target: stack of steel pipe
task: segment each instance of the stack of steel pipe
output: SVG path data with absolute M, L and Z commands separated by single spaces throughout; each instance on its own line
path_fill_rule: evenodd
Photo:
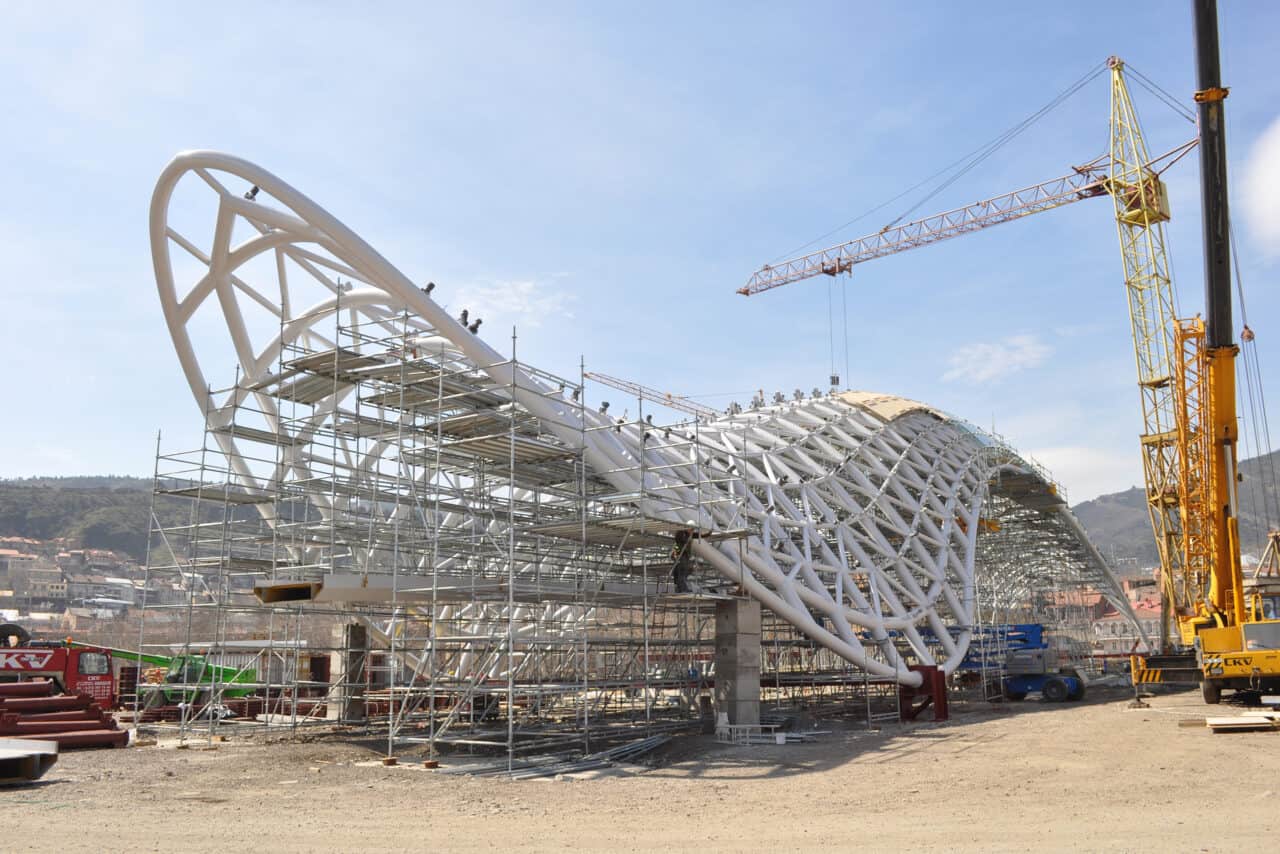
M 127 745 L 128 733 L 118 728 L 114 719 L 91 698 L 82 694 L 54 694 L 54 684 L 48 680 L 0 684 L 0 735 L 32 740 L 56 742 L 60 748 L 120 747 Z

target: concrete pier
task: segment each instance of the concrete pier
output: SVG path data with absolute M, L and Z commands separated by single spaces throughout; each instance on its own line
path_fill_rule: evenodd
M 337 650 L 331 653 L 334 686 L 327 707 L 327 719 L 345 722 L 360 722 L 366 719 L 365 703 L 363 697 L 365 690 L 365 670 L 368 656 L 369 644 L 367 627 L 359 623 L 350 623 L 335 627 L 334 631 Z
M 742 598 L 716 603 L 715 698 L 717 711 L 727 713 L 729 724 L 758 724 L 760 720 L 760 681 L 761 607 L 759 601 Z

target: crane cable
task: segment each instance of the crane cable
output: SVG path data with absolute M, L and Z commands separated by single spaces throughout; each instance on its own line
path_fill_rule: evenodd
M 844 388 L 850 388 L 850 360 L 847 297 L 847 277 L 833 277 L 828 282 L 828 317 L 830 372 L 831 378 L 840 377 Z M 839 281 L 841 304 L 840 311 L 842 316 L 844 352 L 844 374 L 838 374 L 838 352 L 835 340 L 836 312 L 833 295 L 833 290 Z
M 1125 67 L 1138 83 L 1142 87 L 1167 106 L 1190 123 L 1195 124 L 1197 120 L 1194 111 L 1184 105 L 1174 96 L 1150 78 L 1145 75 L 1131 64 L 1126 63 Z
M 851 377 L 851 373 L 849 353 L 849 335 L 848 330 L 847 285 L 848 277 L 841 280 L 842 311 L 845 343 L 845 373 L 844 384 L 846 389 L 852 388 L 850 383 Z
M 962 178 L 1106 71 L 1109 67 L 1106 61 L 1093 66 L 1039 109 L 979 147 L 889 199 L 803 245 L 774 257 L 770 264 L 792 257 L 890 205 L 938 178 L 956 170 L 882 228 L 886 230 L 893 227 Z M 1131 65 L 1125 65 L 1142 87 L 1184 119 L 1195 123 L 1195 115 L 1163 88 Z M 837 358 L 835 342 L 835 311 L 832 291 L 835 277 L 828 284 L 828 324 L 830 376 L 837 376 Z M 850 369 L 848 333 L 847 291 L 842 282 L 841 287 L 845 357 L 844 383 L 848 386 Z M 1187 146 L 1164 168 L 1167 169 L 1188 153 L 1192 146 Z
M 1258 486 L 1262 494 L 1263 503 L 1255 503 L 1255 512 L 1261 512 L 1261 522 L 1267 528 L 1280 525 L 1280 491 L 1276 488 L 1280 481 L 1270 433 L 1268 413 L 1262 381 L 1261 366 L 1254 333 L 1249 325 L 1242 280 L 1242 274 L 1233 222 L 1228 221 L 1229 246 L 1234 270 L 1241 317 L 1241 358 L 1254 436 L 1254 448 L 1259 470 Z M 1223 56 L 1229 65 L 1232 53 L 1228 50 Z M 1228 131 L 1230 131 L 1231 113 L 1227 113 Z M 1265 536 L 1268 530 L 1258 532 Z
M 834 334 L 834 311 L 832 293 L 836 277 L 829 277 L 827 293 L 828 309 L 829 353 L 831 386 L 835 387 L 837 380 Z
M 1042 107 L 986 143 L 895 196 L 836 228 L 795 249 L 775 257 L 773 262 L 792 256 L 837 233 L 906 196 L 919 188 L 959 167 L 962 167 L 936 186 L 884 227 L 889 229 L 959 180 L 1107 70 L 1107 63 L 1101 62 L 1091 68 Z M 834 280 L 828 283 L 828 320 L 830 377 L 837 377 L 837 353 L 835 341 L 835 310 L 832 290 L 834 284 Z M 850 367 L 849 358 L 847 296 L 842 282 L 843 329 L 845 356 L 845 368 L 844 381 L 847 387 Z
M 1058 107 L 1078 91 L 1107 70 L 1107 62 L 1102 62 L 1092 67 L 1083 75 L 1063 90 L 1043 107 L 986 143 L 892 197 L 848 221 L 802 245 L 774 257 L 769 263 L 775 263 L 794 256 L 818 243 L 839 233 L 962 165 L 964 167 L 888 224 L 885 229 L 894 226 L 927 201 L 933 198 L 1050 112 Z M 1138 84 L 1181 117 L 1193 124 L 1197 121 L 1193 112 L 1157 83 L 1127 62 L 1125 68 L 1131 72 Z
M 1240 364 L 1244 374 L 1244 383 L 1253 437 L 1254 450 L 1260 470 L 1261 496 L 1251 481 L 1250 488 L 1255 510 L 1263 515 L 1264 524 L 1280 524 L 1280 479 L 1277 475 L 1264 392 L 1254 332 L 1249 326 L 1239 259 L 1233 225 L 1229 227 L 1230 244 L 1242 324 Z
M 956 178 L 973 168 L 1036 122 L 1105 71 L 1107 66 L 1104 61 L 1094 66 L 1040 109 L 987 142 L 892 197 L 869 209 L 848 221 L 802 245 L 774 257 L 770 263 L 774 263 L 796 255 L 822 241 L 837 234 L 964 164 L 969 163 Z M 912 208 L 896 219 L 895 224 L 921 204 L 955 181 L 952 179 L 916 203 Z
M 983 162 L 1033 125 L 1107 70 L 1107 64 L 1103 62 L 1096 65 L 1038 110 L 979 149 L 961 160 L 966 164 L 951 177 L 944 181 L 889 223 L 884 228 L 890 228 L 897 224 Z

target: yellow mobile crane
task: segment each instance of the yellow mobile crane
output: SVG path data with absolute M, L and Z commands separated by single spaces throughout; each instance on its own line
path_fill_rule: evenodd
M 1197 90 L 1205 280 L 1205 317 L 1177 321 L 1174 327 L 1177 448 L 1182 517 L 1179 566 L 1164 565 L 1164 599 L 1178 628 L 1183 662 L 1169 656 L 1134 659 L 1134 682 L 1161 680 L 1165 665 L 1184 666 L 1188 658 L 1195 662 L 1206 703 L 1219 703 L 1223 688 L 1263 691 L 1280 688 L 1280 620 L 1265 618 L 1276 614 L 1276 595 L 1257 585 L 1247 591 L 1242 571 L 1238 523 L 1238 433 L 1235 376 L 1238 347 L 1234 340 L 1232 321 L 1230 238 L 1224 109 L 1227 90 L 1221 85 L 1216 0 L 1194 0 L 1197 65 Z
M 1150 160 L 1126 82 L 1124 62 L 1114 56 L 1107 62 L 1111 84 L 1110 152 L 1057 179 L 902 225 L 891 225 L 874 234 L 758 270 L 738 292 L 746 296 L 819 275 L 850 273 L 855 264 L 922 246 L 1088 198 L 1108 196 L 1113 200 L 1134 342 L 1144 426 L 1141 444 L 1148 509 L 1161 561 L 1163 618 L 1159 654 L 1133 658 L 1134 683 L 1200 679 L 1206 702 L 1219 702 L 1222 688 L 1271 690 L 1280 687 L 1280 621 L 1264 617 L 1280 614 L 1280 596 L 1257 585 L 1247 598 L 1242 576 L 1237 521 L 1237 445 L 1235 359 L 1239 349 L 1232 340 L 1228 220 L 1223 104 L 1227 91 L 1219 81 L 1216 0 L 1194 0 L 1198 68 L 1199 138 Z M 1177 319 L 1162 224 L 1171 217 L 1159 164 L 1176 160 L 1200 142 L 1206 274 L 1206 318 Z

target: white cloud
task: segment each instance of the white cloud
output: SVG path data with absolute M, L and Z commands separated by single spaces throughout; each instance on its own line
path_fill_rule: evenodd
M 1271 258 L 1280 257 L 1280 118 L 1277 118 L 1261 135 L 1252 148 L 1244 168 L 1242 188 L 1242 206 L 1250 233 L 1260 245 L 1261 250 Z
M 1106 494 L 1121 491 L 1142 483 L 1142 468 L 1138 444 L 1135 439 L 1131 449 L 1118 447 L 1108 448 L 1093 446 L 1066 445 L 1036 449 L 1030 454 L 1034 459 L 1047 468 L 1056 481 L 1065 489 L 1069 502 L 1075 504 Z
M 548 280 L 521 279 L 517 280 L 500 280 L 459 286 L 457 295 L 449 300 L 449 308 L 456 314 L 466 307 L 471 318 L 482 318 L 491 337 L 500 329 L 505 332 L 514 324 L 518 330 L 540 327 L 548 318 L 554 327 L 563 329 L 564 321 L 574 316 L 569 309 L 575 298 L 573 294 L 555 285 L 555 280 L 561 276 L 553 276 Z
M 978 384 L 991 382 L 1026 369 L 1036 367 L 1053 351 L 1034 335 L 1018 335 L 993 343 L 978 343 L 965 346 L 953 352 L 948 358 L 949 368 L 942 376 L 943 381 L 959 381 Z

